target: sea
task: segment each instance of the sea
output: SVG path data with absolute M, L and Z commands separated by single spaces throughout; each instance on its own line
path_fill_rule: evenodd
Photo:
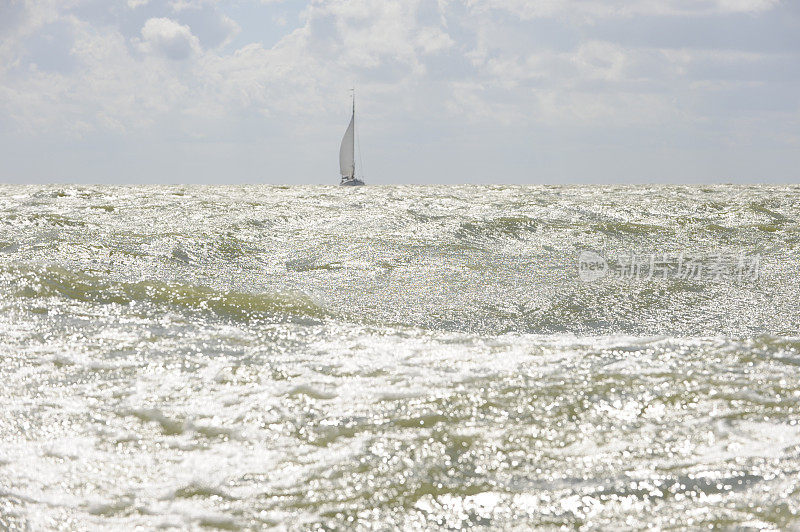
M 0 190 L 0 530 L 405 530 L 472 529 L 478 530 L 799 529 L 800 514 L 800 186 L 137 186 L 2 186 Z

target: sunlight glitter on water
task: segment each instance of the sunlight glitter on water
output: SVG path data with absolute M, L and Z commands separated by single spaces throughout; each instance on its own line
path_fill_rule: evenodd
M 0 235 L 0 404 L 0 528 L 25 529 L 153 527 L 247 529 L 267 527 L 329 528 L 726 527 L 782 528 L 797 526 L 800 392 L 797 294 L 798 187 L 376 187 L 346 192 L 330 187 L 2 187 L 3 226 Z M 603 279 L 589 284 L 578 279 L 577 256 L 582 251 L 745 249 L 762 254 L 763 275 L 744 284 L 703 278 L 696 281 Z

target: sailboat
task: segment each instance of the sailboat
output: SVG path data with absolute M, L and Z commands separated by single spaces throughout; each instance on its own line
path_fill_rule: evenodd
M 353 99 L 351 120 L 342 140 L 339 155 L 341 179 L 340 186 L 360 186 L 365 184 L 362 180 L 357 178 L 355 174 L 355 94 L 353 90 Z

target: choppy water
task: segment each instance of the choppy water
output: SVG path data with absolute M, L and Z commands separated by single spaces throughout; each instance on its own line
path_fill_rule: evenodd
M 175 187 L 2 187 L 0 201 L 0 529 L 257 528 L 554 528 L 724 527 L 785 528 L 800 526 L 800 187 Z M 609 272 L 628 255 L 700 258 L 706 269 L 694 276 L 608 274 L 590 283 L 581 281 L 577 259 L 584 250 L 606 259 Z M 716 255 L 748 261 L 750 269 L 711 273 Z

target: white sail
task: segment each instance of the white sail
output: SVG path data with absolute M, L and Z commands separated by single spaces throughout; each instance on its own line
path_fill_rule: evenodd
M 354 178 L 355 170 L 354 147 L 354 113 L 349 125 L 343 137 L 340 149 L 340 172 L 343 178 L 350 179 Z

